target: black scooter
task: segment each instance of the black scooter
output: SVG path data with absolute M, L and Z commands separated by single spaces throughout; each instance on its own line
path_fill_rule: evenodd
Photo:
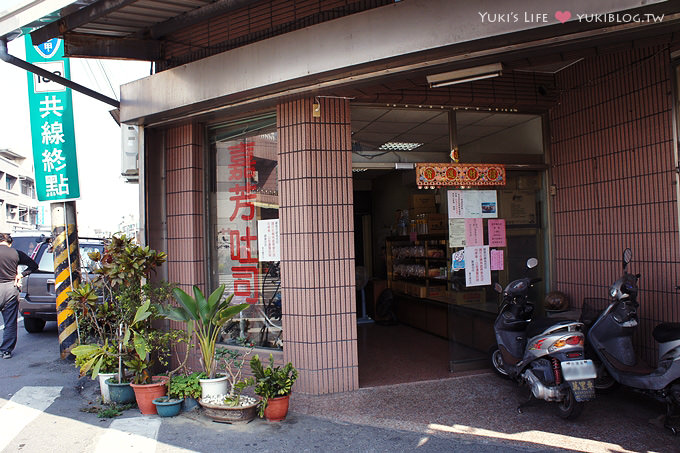
M 604 382 L 608 379 L 642 392 L 666 403 L 667 411 L 664 425 L 676 435 L 679 431 L 676 418 L 680 418 L 680 323 L 663 323 L 656 326 L 652 333 L 659 346 L 658 366 L 654 369 L 648 366 L 636 355 L 633 345 L 632 337 L 638 325 L 637 309 L 639 305 L 637 301 L 639 274 L 627 273 L 627 267 L 632 258 L 632 252 L 628 247 L 623 254 L 623 275 L 609 288 L 609 294 L 612 300 L 608 307 L 602 311 L 587 332 L 587 341 L 596 355 L 595 359 L 603 365 L 598 367 L 598 382 Z

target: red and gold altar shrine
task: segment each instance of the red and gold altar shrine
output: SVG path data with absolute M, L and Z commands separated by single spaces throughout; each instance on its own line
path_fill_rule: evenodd
M 419 188 L 429 188 L 449 186 L 490 186 L 505 185 L 506 179 L 505 169 L 503 165 L 495 164 L 467 164 L 445 163 L 418 163 L 415 168 L 417 181 L 416 182 Z

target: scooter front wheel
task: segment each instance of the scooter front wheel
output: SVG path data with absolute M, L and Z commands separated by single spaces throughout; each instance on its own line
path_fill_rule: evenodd
M 497 345 L 494 345 L 490 350 L 490 363 L 492 368 L 496 374 L 504 378 L 509 379 L 509 375 L 504 366 L 504 362 L 502 354 Z
M 574 419 L 578 417 L 583 409 L 583 403 L 577 402 L 574 394 L 571 388 L 568 388 L 566 392 L 563 400 L 557 403 L 558 415 L 563 419 Z

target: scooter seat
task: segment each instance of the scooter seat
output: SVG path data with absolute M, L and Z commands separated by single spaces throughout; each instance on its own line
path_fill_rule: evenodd
M 531 338 L 535 336 L 540 334 L 550 327 L 563 322 L 576 322 L 572 319 L 560 318 L 536 318 L 531 321 L 527 327 L 526 334 L 527 338 Z
M 663 343 L 680 339 L 680 323 L 663 323 L 656 326 L 653 330 L 652 334 L 656 341 L 660 343 Z

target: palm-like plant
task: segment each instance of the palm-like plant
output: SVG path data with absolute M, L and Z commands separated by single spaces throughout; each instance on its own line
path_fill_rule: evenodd
M 163 314 L 169 319 L 187 323 L 189 336 L 195 331 L 201 352 L 204 371 L 209 378 L 215 377 L 216 366 L 215 357 L 215 350 L 218 337 L 224 325 L 236 315 L 248 307 L 247 303 L 235 305 L 230 305 L 233 293 L 224 298 L 225 284 L 221 285 L 206 298 L 197 286 L 193 286 L 193 297 L 178 288 L 173 289 L 173 293 L 180 306 L 166 308 Z

